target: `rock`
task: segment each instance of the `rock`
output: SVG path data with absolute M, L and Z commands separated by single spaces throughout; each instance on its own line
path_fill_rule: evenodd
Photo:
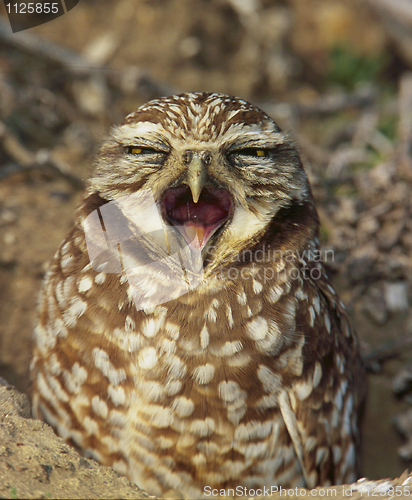
M 404 225 L 404 220 L 400 220 L 396 222 L 389 221 L 384 223 L 378 234 L 377 239 L 378 246 L 382 249 L 386 250 L 390 250 L 399 241 Z
M 353 198 L 347 197 L 341 197 L 339 200 L 339 206 L 336 210 L 334 217 L 337 222 L 341 224 L 345 224 L 354 225 L 358 221 L 359 217 L 357 207 L 357 200 Z
M 107 86 L 104 80 L 100 75 L 96 74 L 94 77 L 84 81 L 77 81 L 72 84 L 73 97 L 76 101 L 77 105 L 84 113 L 94 117 L 103 116 L 108 106 L 109 98 L 109 94 Z
M 402 368 L 399 372 L 394 378 L 392 384 L 393 390 L 397 396 L 402 396 L 410 392 L 412 388 L 412 364 L 408 364 L 408 365 Z
M 379 231 L 380 225 L 378 219 L 369 214 L 364 215 L 360 217 L 357 226 L 357 230 L 361 241 L 367 242 Z
M 359 257 L 357 256 L 352 259 L 348 259 L 347 268 L 347 273 L 351 283 L 355 284 L 363 282 L 368 279 L 371 279 L 376 272 L 375 268 L 376 266 L 376 261 L 368 255 L 360 255 Z
M 373 285 L 369 287 L 367 294 L 363 298 L 362 304 L 363 310 L 370 319 L 376 324 L 381 325 L 386 322 L 388 317 L 386 304 L 383 290 L 377 285 Z
M 387 305 L 388 310 L 392 312 L 401 311 L 405 311 L 409 308 L 407 292 L 407 282 L 398 282 L 394 283 L 388 282 L 384 282 L 384 291 L 385 301 Z
M 402 459 L 407 460 L 412 460 L 412 408 L 408 410 L 395 416 L 393 420 L 396 428 L 407 440 L 405 444 L 398 448 L 398 452 Z
M 108 63 L 118 48 L 120 43 L 115 34 L 111 32 L 105 32 L 105 33 L 93 39 L 93 41 L 87 45 L 83 52 L 83 54 L 87 60 L 88 60 L 97 67 L 102 66 Z

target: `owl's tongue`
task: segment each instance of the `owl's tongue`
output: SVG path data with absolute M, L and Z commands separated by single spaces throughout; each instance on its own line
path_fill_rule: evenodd
M 190 247 L 195 249 L 202 250 L 211 237 L 222 225 L 228 219 L 231 205 L 231 199 L 229 193 L 224 189 L 213 187 L 206 187 L 202 190 L 198 203 L 194 203 L 191 192 L 188 186 L 183 185 L 176 188 L 171 188 L 166 191 L 164 198 L 164 209 L 166 218 L 181 234 Z

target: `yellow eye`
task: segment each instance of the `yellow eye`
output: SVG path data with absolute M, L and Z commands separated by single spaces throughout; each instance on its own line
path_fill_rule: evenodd
M 267 157 L 269 153 L 269 149 L 251 148 L 245 148 L 243 149 L 236 150 L 232 153 L 230 154 L 238 155 L 254 157 Z
M 127 148 L 127 152 L 130 154 L 139 155 L 161 154 L 162 152 L 152 148 L 142 147 L 131 146 Z

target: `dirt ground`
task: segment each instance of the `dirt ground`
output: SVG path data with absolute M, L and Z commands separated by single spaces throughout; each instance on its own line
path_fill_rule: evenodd
M 138 105 L 155 96 L 176 91 L 216 91 L 239 95 L 259 105 L 295 138 L 311 180 L 322 224 L 321 237 L 325 249 L 333 250 L 333 257 L 328 263 L 343 301 L 347 304 L 362 345 L 368 368 L 369 393 L 363 428 L 363 474 L 371 479 L 399 476 L 412 462 L 412 445 L 399 434 L 400 428 L 408 439 L 412 432 L 411 406 L 412 288 L 412 164 L 410 159 L 412 132 L 412 80 L 406 42 L 391 34 L 391 27 L 382 22 L 381 11 L 375 11 L 368 2 L 313 0 L 309 9 L 306 0 L 240 2 L 235 0 L 120 0 L 116 2 L 82 0 L 76 8 L 61 18 L 28 31 L 44 40 L 69 48 L 82 58 L 72 67 L 60 53 L 54 58 L 40 51 L 36 43 L 20 44 L 27 32 L 0 39 L 0 375 L 22 391 L 27 393 L 32 327 L 36 314 L 36 301 L 47 262 L 72 225 L 74 211 L 92 167 L 92 158 L 109 127 Z M 407 22 L 402 18 L 394 16 L 395 22 Z
M 125 477 L 120 477 L 113 469 L 99 465 L 95 461 L 83 458 L 60 438 L 56 436 L 47 424 L 30 418 L 30 409 L 27 397 L 9 385 L 3 385 L 0 378 L 0 498 L 35 498 L 78 499 L 87 498 L 155 499 L 155 497 L 140 489 Z M 302 489 L 292 492 L 288 490 L 288 498 L 296 500 L 305 496 L 332 496 L 337 500 L 341 500 L 350 497 L 354 500 L 360 500 L 369 493 L 378 495 L 382 500 L 393 498 L 394 492 L 403 493 L 403 498 L 408 498 L 411 489 L 412 475 L 405 474 L 393 481 L 370 481 L 362 480 L 350 486 L 339 486 L 332 488 L 327 492 L 322 488 L 317 488 L 317 494 L 308 492 L 303 493 Z M 270 489 L 270 495 L 260 496 L 261 500 L 285 498 L 285 493 L 277 493 L 275 489 Z

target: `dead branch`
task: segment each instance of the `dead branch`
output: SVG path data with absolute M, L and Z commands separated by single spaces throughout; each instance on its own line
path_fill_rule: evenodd
M 370 86 L 366 86 L 354 93 L 335 93 L 323 96 L 311 104 L 293 103 L 295 104 L 283 103 L 260 103 L 259 105 L 269 114 L 275 116 L 280 116 L 285 115 L 285 106 L 289 106 L 288 114 L 292 114 L 296 117 L 312 115 L 324 115 L 331 114 L 351 108 L 362 108 L 367 107 L 374 103 L 378 95 L 376 89 Z
M 54 43 L 45 40 L 38 36 L 31 33 L 20 33 L 16 34 L 12 33 L 10 25 L 5 21 L 0 18 L 0 40 L 11 47 L 18 49 L 28 54 L 70 70 L 71 73 L 83 76 L 89 75 L 91 70 L 95 69 L 92 63 L 81 56 Z
M 412 73 L 408 72 L 402 76 L 400 83 L 400 87 L 398 101 L 399 125 L 398 126 L 398 137 L 399 141 L 398 146 L 398 151 L 401 167 L 408 171 L 409 175 L 412 175 L 412 162 L 410 156 L 412 148 Z
M 15 161 L 4 166 L 0 171 L 0 178 L 4 178 L 18 172 L 27 171 L 35 169 L 48 169 L 57 174 L 71 184 L 76 189 L 84 189 L 84 182 L 75 175 L 71 173 L 69 167 L 56 159 L 49 150 L 42 149 L 34 153 L 25 148 L 18 138 L 4 123 L 0 121 L 0 140 L 5 152 Z
M 385 342 L 376 348 L 371 350 L 363 355 L 363 357 L 367 370 L 373 373 L 376 373 L 380 371 L 381 364 L 386 361 L 400 356 L 404 351 L 410 349 L 412 346 L 412 336 L 404 336 L 402 339 Z
M 25 32 L 23 33 L 13 34 L 9 25 L 6 21 L 0 19 L 0 41 L 8 45 L 29 55 L 45 61 L 68 71 L 72 77 L 81 78 L 96 76 L 96 72 L 101 73 L 111 85 L 122 90 L 123 82 L 133 74 L 133 89 L 136 93 L 149 91 L 152 95 L 161 96 L 168 95 L 175 92 L 171 87 L 155 79 L 145 71 L 139 68 L 133 67 L 116 69 L 116 68 L 101 67 L 89 59 L 57 44 L 46 40 L 37 35 Z

